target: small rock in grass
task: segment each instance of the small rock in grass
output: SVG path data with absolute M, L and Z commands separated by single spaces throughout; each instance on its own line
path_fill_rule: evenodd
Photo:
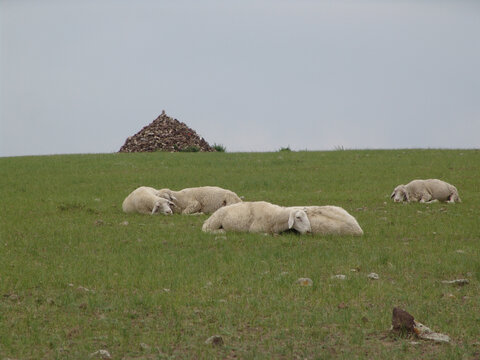
M 125 226 L 129 225 L 129 222 L 128 221 L 124 221 L 119 224 L 120 225 Z
M 92 292 L 94 291 L 87 288 L 82 286 L 78 286 L 76 290 L 80 292 Z
M 444 284 L 449 284 L 462 286 L 470 283 L 468 279 L 456 279 L 454 280 L 445 280 L 441 282 Z
M 345 280 L 346 279 L 346 275 L 341 274 L 337 274 L 337 275 L 332 276 L 332 280 L 333 279 Z
M 368 274 L 367 277 L 372 280 L 377 280 L 379 279 L 379 275 L 375 273 L 371 272 L 373 273 Z
M 19 296 L 17 294 L 13 293 L 9 294 L 6 294 L 2 295 L 6 298 L 7 298 L 12 301 L 15 301 L 19 299 Z
M 101 349 L 91 354 L 90 353 L 90 357 L 98 357 L 102 359 L 110 359 L 112 358 L 109 352 L 106 350 Z
M 312 279 L 308 278 L 300 278 L 295 282 L 298 284 L 302 286 L 312 286 L 313 284 L 313 283 Z
M 348 304 L 347 306 L 344 302 L 341 302 L 338 306 L 337 305 L 338 309 L 343 309 L 348 308 Z
M 466 252 L 464 250 L 460 249 L 459 249 L 454 252 L 458 253 L 463 254 Z
M 421 339 L 434 341 L 437 342 L 450 342 L 450 337 L 447 335 L 439 333 L 433 332 L 431 329 L 424 325 L 416 321 L 415 322 L 415 326 L 414 330 L 415 332 Z
M 205 344 L 211 344 L 216 346 L 220 346 L 224 344 L 224 342 L 222 336 L 218 335 L 214 335 L 210 337 L 205 341 Z
M 143 350 L 149 350 L 150 348 L 150 346 L 148 344 L 144 343 L 140 343 L 140 348 Z

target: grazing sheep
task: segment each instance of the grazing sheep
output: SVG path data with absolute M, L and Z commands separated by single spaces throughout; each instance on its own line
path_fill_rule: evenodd
M 396 202 L 419 202 L 424 203 L 429 202 L 442 201 L 452 203 L 457 202 L 461 202 L 456 187 L 443 181 L 436 179 L 429 179 L 425 180 L 414 180 L 405 185 L 400 185 L 396 187 L 390 197 Z
M 262 201 L 257 202 L 243 202 L 223 207 L 214 212 L 203 224 L 202 231 L 215 233 L 228 231 L 247 232 L 257 232 L 275 234 L 285 231 L 292 228 L 303 234 L 311 230 L 310 224 L 306 212 L 300 209 L 287 208 Z
M 209 214 L 224 206 L 233 204 L 243 201 L 234 192 L 218 187 L 210 186 L 188 188 L 178 191 L 173 191 L 169 189 L 163 189 L 157 190 L 157 195 L 165 198 L 174 202 L 175 206 L 174 211 L 176 213 L 188 214 L 201 213 Z
M 131 193 L 127 196 L 123 202 L 122 207 L 123 211 L 127 213 L 132 213 L 136 212 L 144 214 L 153 214 L 157 213 L 166 214 L 172 214 L 172 209 L 170 208 L 174 206 L 173 202 L 157 195 L 157 190 L 153 188 L 143 186 L 136 189 Z
M 310 222 L 312 234 L 333 235 L 363 235 L 363 231 L 355 218 L 342 208 L 337 206 L 308 206 L 302 207 L 299 206 L 291 208 L 298 209 L 303 209 L 306 213 Z

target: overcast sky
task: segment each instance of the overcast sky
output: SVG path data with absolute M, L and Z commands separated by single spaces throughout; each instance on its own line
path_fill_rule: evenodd
M 222 144 L 230 151 L 274 151 L 288 146 L 293 150 L 316 150 L 382 148 L 480 148 L 480 1 L 292 0 L 76 0 L 0 0 L 0 156 L 81 153 L 108 153 L 118 151 L 126 139 L 154 120 L 164 109 L 168 115 L 186 123 L 210 143 Z

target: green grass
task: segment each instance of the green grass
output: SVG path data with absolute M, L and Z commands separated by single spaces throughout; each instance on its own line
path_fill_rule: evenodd
M 428 359 L 477 358 L 480 353 L 480 150 L 440 150 L 344 151 L 322 152 L 230 153 L 172 153 L 81 155 L 0 158 L 0 358 L 36 359 L 45 358 L 84 359 L 99 349 L 107 349 L 114 359 L 200 358 L 355 359 Z M 276 237 L 257 234 L 228 234 L 224 237 L 201 233 L 201 226 L 207 216 L 166 216 L 126 215 L 120 205 L 129 192 L 141 185 L 173 189 L 212 184 L 230 189 L 249 200 L 264 200 L 283 205 L 340 205 L 357 218 L 365 233 L 364 237 L 299 236 L 290 232 Z M 440 178 L 458 186 L 462 204 L 395 204 L 388 198 L 395 186 L 416 178 Z M 426 325 L 453 338 L 451 344 L 411 343 L 415 339 L 394 337 L 389 331 L 393 306 L 401 306 Z M 440 281 L 468 277 L 470 284 L 455 288 Z M 224 346 L 205 345 L 205 340 L 216 333 L 224 338 Z M 300 277 L 312 278 L 313 287 L 300 287 L 294 283 Z M 366 279 L 370 271 L 380 274 L 378 282 Z M 346 281 L 331 279 L 334 274 L 346 274 Z

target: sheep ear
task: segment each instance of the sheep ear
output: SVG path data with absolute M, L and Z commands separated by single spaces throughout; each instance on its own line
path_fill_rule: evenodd
M 157 202 L 153 208 L 151 213 L 152 215 L 156 213 L 156 211 L 157 213 L 159 209 L 159 205 Z
M 174 202 L 170 201 L 168 201 L 168 205 L 172 207 L 175 207 L 176 206 Z
M 393 191 L 390 197 L 392 199 L 395 195 L 395 191 Z
M 295 219 L 295 212 L 296 211 L 292 210 L 289 215 L 288 224 L 288 228 L 291 229 L 293 227 Z
M 402 191 L 404 192 L 404 196 L 405 196 L 407 202 L 410 202 L 410 199 L 407 191 L 406 190 Z

